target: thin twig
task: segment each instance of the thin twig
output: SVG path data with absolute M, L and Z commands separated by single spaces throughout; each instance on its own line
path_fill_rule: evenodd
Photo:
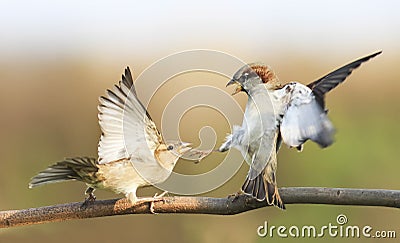
M 111 200 L 99 200 L 94 202 L 86 207 L 82 207 L 82 202 L 78 202 L 19 210 L 0 211 L 0 228 L 20 226 L 68 220 L 130 214 L 151 214 L 150 207 L 150 203 L 140 203 L 133 206 L 125 199 L 113 199 Z M 306 187 L 279 188 L 282 199 L 287 204 L 315 204 L 348 205 L 377 206 L 400 208 L 400 190 L 364 189 L 328 188 Z M 245 195 L 239 195 L 238 197 L 218 198 L 196 197 L 165 197 L 163 200 L 154 202 L 154 213 L 185 214 L 203 214 L 232 215 L 267 206 L 265 202 L 259 202 Z

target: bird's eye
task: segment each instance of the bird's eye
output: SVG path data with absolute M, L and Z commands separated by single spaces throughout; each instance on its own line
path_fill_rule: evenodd
M 248 78 L 249 74 L 250 73 L 244 73 L 242 77 L 243 80 L 244 78 L 244 82 L 246 82 Z
M 174 147 L 171 145 L 170 144 L 167 148 L 168 151 L 173 150 Z

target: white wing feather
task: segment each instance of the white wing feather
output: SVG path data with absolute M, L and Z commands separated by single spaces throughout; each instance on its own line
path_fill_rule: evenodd
M 123 159 L 131 159 L 132 162 L 142 161 L 149 162 L 155 162 L 154 151 L 163 140 L 155 125 L 151 119 L 142 103 L 138 100 L 133 82 L 132 76 L 128 67 L 119 84 L 114 86 L 112 90 L 107 90 L 106 95 L 100 98 L 100 104 L 98 107 L 99 112 L 98 116 L 102 134 L 99 144 L 98 151 L 99 158 L 98 163 L 103 164 Z
M 288 145 L 292 147 L 297 147 L 301 145 L 309 139 L 317 143 L 322 147 L 327 147 L 333 143 L 334 128 L 327 116 L 326 113 L 317 102 L 310 88 L 296 82 L 292 95 L 291 100 L 283 117 L 280 129 L 283 141 Z

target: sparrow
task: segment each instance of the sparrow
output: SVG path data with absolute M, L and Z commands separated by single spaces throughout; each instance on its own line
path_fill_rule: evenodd
M 260 63 L 254 63 L 246 65 L 237 71 L 227 85 L 237 85 L 233 95 L 240 92 L 245 92 L 248 97 L 242 127 L 234 126 L 232 133 L 228 135 L 218 150 L 223 153 L 233 147 L 239 150 L 250 167 L 247 177 L 241 189 L 242 192 L 255 198 L 260 201 L 266 200 L 268 205 L 273 205 L 285 210 L 285 206 L 279 194 L 276 177 L 277 163 L 277 154 L 282 142 L 301 151 L 305 142 L 310 139 L 324 149 L 333 143 L 333 136 L 335 132 L 333 125 L 327 116 L 327 111 L 325 107 L 325 94 L 340 84 L 358 67 L 364 62 L 382 53 L 380 51 L 351 62 L 306 85 L 296 82 L 282 84 L 270 66 Z
M 137 188 L 153 185 L 165 181 L 170 175 L 179 158 L 183 156 L 189 160 L 193 154 L 200 160 L 203 156 L 202 152 L 191 148 L 189 143 L 178 141 L 165 141 L 146 109 L 138 98 L 130 69 L 127 66 L 120 82 L 111 90 L 107 90 L 105 95 L 99 98 L 98 114 L 99 122 L 102 133 L 98 147 L 98 158 L 82 157 L 68 158 L 51 165 L 32 178 L 29 184 L 29 188 L 51 183 L 74 180 L 84 182 L 88 187 L 85 193 L 87 197 L 84 204 L 95 200 L 94 189 L 104 189 L 124 194 L 132 205 L 139 202 L 152 202 L 157 198 L 138 198 L 136 194 Z

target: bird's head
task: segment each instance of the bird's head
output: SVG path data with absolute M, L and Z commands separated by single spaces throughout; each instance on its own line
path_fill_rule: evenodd
M 189 147 L 193 144 L 180 141 L 168 141 L 165 143 L 163 143 L 159 145 L 155 152 L 155 155 L 159 162 L 165 166 L 168 166 L 168 169 L 171 165 L 174 166 L 179 158 L 185 153 L 191 150 L 192 148 L 193 147 Z
M 228 82 L 226 86 L 229 86 L 234 84 L 238 86 L 232 94 L 233 95 L 242 91 L 246 92 L 246 93 L 254 87 L 260 84 L 266 84 L 268 89 L 276 89 L 282 86 L 281 85 L 278 78 L 271 68 L 265 64 L 255 63 L 251 63 L 253 64 L 248 64 L 239 69 L 234 75 L 232 79 Z
M 166 146 L 166 150 L 179 156 L 180 156 L 186 152 L 191 150 L 192 149 L 191 145 L 193 144 L 189 143 L 180 141 L 171 141 L 173 142 L 169 142 L 164 146 Z

